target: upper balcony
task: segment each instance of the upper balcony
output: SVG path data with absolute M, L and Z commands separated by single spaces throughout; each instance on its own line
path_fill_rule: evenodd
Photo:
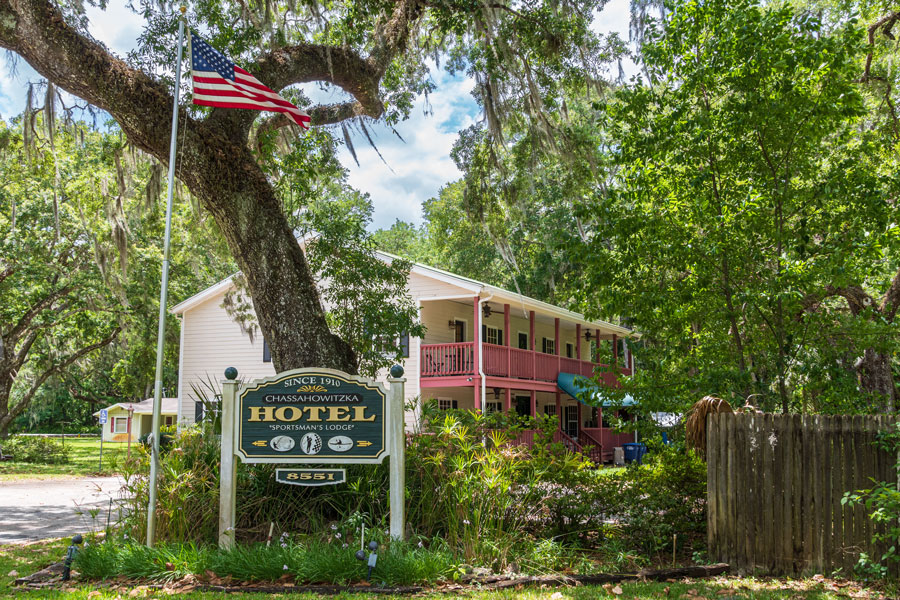
M 482 361 L 482 368 L 485 376 L 502 377 L 516 379 L 556 382 L 559 372 L 571 373 L 591 378 L 598 372 L 604 385 L 616 386 L 616 376 L 614 370 L 608 365 L 551 354 L 499 345 L 484 343 L 482 347 L 484 354 Z M 435 377 L 472 376 L 479 374 L 475 350 L 475 342 L 461 342 L 459 343 L 423 344 L 421 354 L 421 374 L 422 378 Z M 620 374 L 631 375 L 631 369 L 619 368 Z

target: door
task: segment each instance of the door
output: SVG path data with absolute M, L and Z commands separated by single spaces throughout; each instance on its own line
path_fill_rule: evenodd
M 515 401 L 516 411 L 519 416 L 530 416 L 531 409 L 530 404 L 530 396 L 516 396 Z
M 566 434 L 573 438 L 577 438 L 579 429 L 578 424 L 578 406 L 566 406 L 564 409 L 564 416 L 565 430 Z

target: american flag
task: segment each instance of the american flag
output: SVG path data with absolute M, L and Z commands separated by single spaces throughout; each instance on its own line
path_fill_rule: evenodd
M 267 87 L 245 70 L 237 66 L 223 54 L 191 32 L 191 48 L 193 103 L 197 105 L 278 112 L 284 113 L 295 123 L 306 129 L 310 121 L 309 115 Z

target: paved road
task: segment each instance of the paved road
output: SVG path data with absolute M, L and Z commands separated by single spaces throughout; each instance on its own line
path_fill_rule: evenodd
M 55 480 L 0 482 L 0 544 L 29 541 L 104 530 L 111 497 L 113 501 L 112 519 L 116 520 L 118 513 L 116 505 L 122 481 L 119 477 L 99 477 L 68 480 Z M 96 520 L 91 518 L 89 509 L 98 509 Z

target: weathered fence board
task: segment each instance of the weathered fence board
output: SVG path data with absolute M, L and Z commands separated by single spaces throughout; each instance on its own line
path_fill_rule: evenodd
M 880 557 L 885 545 L 872 543 L 873 535 L 885 529 L 871 522 L 864 507 L 841 504 L 845 493 L 871 487 L 874 481 L 897 482 L 896 458 L 874 447 L 876 433 L 895 426 L 896 418 L 892 416 L 814 416 L 758 414 L 709 414 L 707 424 L 708 546 L 711 559 L 728 563 L 740 570 L 784 574 L 850 572 L 863 552 Z

